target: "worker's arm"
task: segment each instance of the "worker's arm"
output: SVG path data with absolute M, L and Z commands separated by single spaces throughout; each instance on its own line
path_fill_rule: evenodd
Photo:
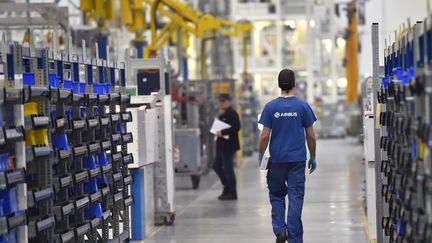
M 227 120 L 226 122 L 231 125 L 231 127 L 223 130 L 221 131 L 221 135 L 231 135 L 233 136 L 238 133 L 241 128 L 241 125 L 240 120 L 238 114 L 234 111 L 235 112 L 230 112 L 227 116 Z
M 261 135 L 259 141 L 259 153 L 263 155 L 266 150 L 269 142 L 270 137 L 271 129 L 267 127 L 264 127 L 261 133 Z
M 306 128 L 306 136 L 308 148 L 311 156 L 315 157 L 316 153 L 316 139 L 314 130 L 313 126 L 309 126 L 311 127 Z
M 306 135 L 307 145 L 310 153 L 310 157 L 308 166 L 310 170 L 310 174 L 311 173 L 315 170 L 317 166 L 316 161 L 316 140 L 315 133 L 313 127 L 314 126 L 310 126 L 305 129 L 306 133 Z

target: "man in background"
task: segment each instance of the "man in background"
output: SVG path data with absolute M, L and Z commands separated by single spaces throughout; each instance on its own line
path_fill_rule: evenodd
M 308 166 L 311 174 L 316 168 L 316 142 L 313 124 L 316 120 L 314 113 L 308 104 L 295 96 L 295 75 L 293 71 L 288 69 L 284 69 L 279 73 L 278 82 L 282 95 L 266 104 L 260 118 L 259 123 L 264 126 L 259 142 L 259 161 L 261 161 L 270 139 L 270 158 L 268 166 L 267 181 L 272 209 L 272 224 L 274 233 L 276 236 L 276 243 L 284 243 L 288 240 L 291 243 L 303 243 L 303 227 L 301 218 L 304 199 L 305 187 L 305 171 L 307 155 L 305 141 L 306 139 L 310 155 Z M 289 206 L 286 218 L 286 203 L 285 198 L 288 193 Z
M 220 200 L 237 200 L 236 176 L 234 170 L 234 158 L 236 153 L 240 148 L 238 133 L 241 127 L 240 120 L 238 115 L 231 105 L 231 98 L 229 94 L 221 94 L 219 97 L 219 106 L 221 113 L 218 118 L 220 120 L 230 125 L 231 127 L 218 132 L 217 131 L 216 150 L 216 156 L 213 168 L 220 180 L 224 188 L 222 194 L 217 198 Z

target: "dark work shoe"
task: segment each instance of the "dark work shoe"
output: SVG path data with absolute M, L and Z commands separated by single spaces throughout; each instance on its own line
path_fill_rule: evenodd
M 277 234 L 276 243 L 286 243 L 287 239 L 287 237 L 285 233 L 282 233 L 278 235 Z
M 224 188 L 222 194 L 218 197 L 219 201 L 223 196 L 226 196 L 229 192 L 230 191 L 226 188 Z
M 227 195 L 223 195 L 219 197 L 219 200 L 237 200 L 238 198 L 236 194 L 225 194 Z

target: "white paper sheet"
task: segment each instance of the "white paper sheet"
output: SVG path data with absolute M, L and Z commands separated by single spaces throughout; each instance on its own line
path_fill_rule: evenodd
M 268 148 L 264 154 L 263 158 L 262 158 L 260 166 L 260 170 L 267 170 L 268 165 L 270 157 L 270 155 L 268 150 Z
M 215 135 L 216 135 L 217 132 L 231 127 L 232 126 L 218 119 L 215 119 L 210 130 L 211 133 Z M 225 139 L 229 139 L 229 135 L 226 135 L 222 137 Z

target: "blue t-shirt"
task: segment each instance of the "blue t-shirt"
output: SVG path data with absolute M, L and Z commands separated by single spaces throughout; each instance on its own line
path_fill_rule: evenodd
M 305 139 L 305 128 L 312 126 L 317 119 L 311 107 L 305 102 L 294 96 L 289 97 L 280 97 L 273 100 L 266 104 L 261 115 L 259 122 L 261 124 L 265 127 L 272 129 L 270 143 L 270 150 L 271 162 L 278 163 L 300 162 L 306 160 L 307 158 Z

